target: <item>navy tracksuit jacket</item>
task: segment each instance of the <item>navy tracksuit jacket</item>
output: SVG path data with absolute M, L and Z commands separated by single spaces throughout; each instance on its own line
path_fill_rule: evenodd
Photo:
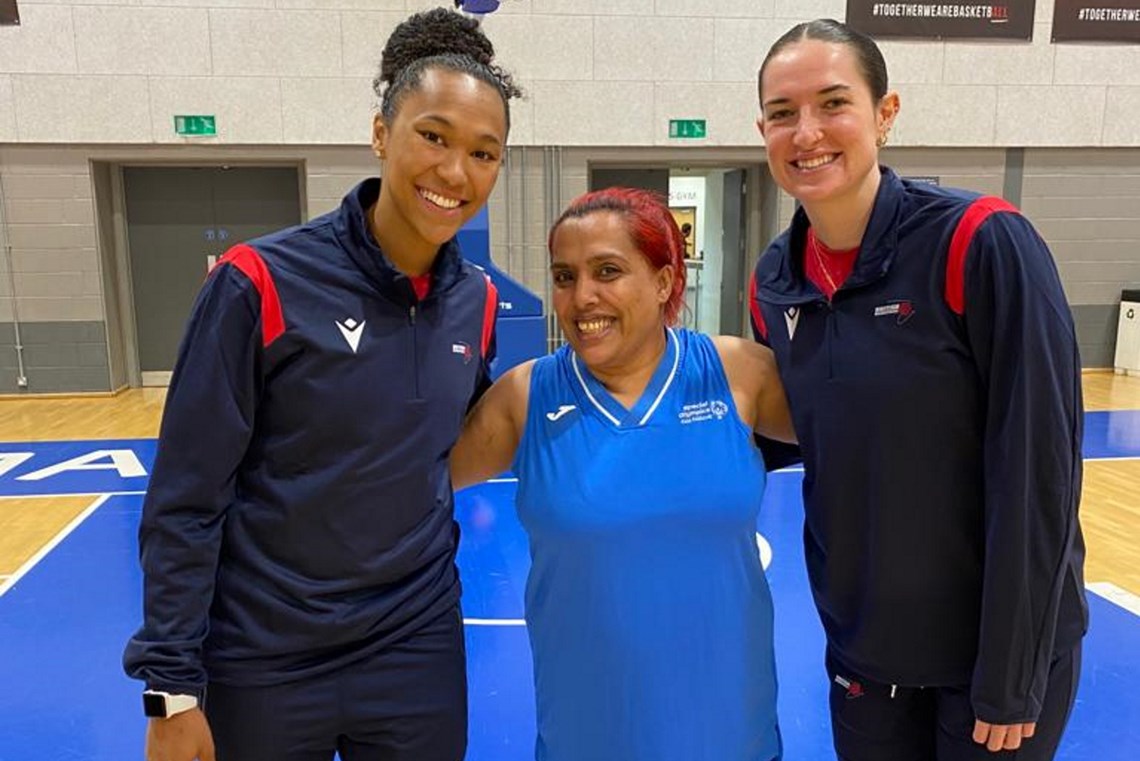
M 456 605 L 461 595 L 455 562 L 457 537 L 447 459 L 470 403 L 487 385 L 497 295 L 482 271 L 463 261 L 454 239 L 442 248 L 433 267 L 431 292 L 419 304 L 408 279 L 389 265 L 367 229 L 366 214 L 380 192 L 378 179 L 361 183 L 328 215 L 231 249 L 207 280 L 194 308 L 168 393 L 155 466 L 145 502 L 139 540 L 145 581 L 144 623 L 126 647 L 125 669 L 153 689 L 200 694 L 208 680 L 240 686 L 268 685 L 326 673 L 402 638 Z
M 970 684 L 974 710 L 982 720 L 1002 724 L 1036 720 L 1052 655 L 1078 643 L 1087 626 L 1082 574 L 1084 548 L 1077 516 L 1081 477 L 1082 408 L 1079 359 L 1071 315 L 1049 250 L 1025 218 L 1000 202 L 979 205 L 971 212 L 976 229 L 951 258 L 951 239 L 976 195 L 902 180 L 886 169 L 853 272 L 830 304 L 804 276 L 802 255 L 808 221 L 802 210 L 759 260 L 752 280 L 753 327 L 776 355 L 804 456 L 805 550 L 812 590 L 831 648 L 842 664 L 881 683 L 917 686 Z

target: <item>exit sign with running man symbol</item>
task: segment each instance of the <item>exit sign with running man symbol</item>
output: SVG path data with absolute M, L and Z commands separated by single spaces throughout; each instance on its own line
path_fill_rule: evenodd
M 694 139 L 707 137 L 706 120 L 702 119 L 673 119 L 669 121 L 669 138 L 689 138 Z

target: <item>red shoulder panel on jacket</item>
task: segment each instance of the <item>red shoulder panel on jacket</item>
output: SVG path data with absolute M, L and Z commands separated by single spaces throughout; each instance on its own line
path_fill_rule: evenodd
M 252 283 L 258 292 L 261 300 L 261 311 L 263 346 L 267 347 L 284 332 L 285 327 L 280 300 L 270 272 L 260 255 L 254 248 L 244 244 L 235 246 L 226 252 L 224 256 L 218 261 L 219 265 L 228 263 L 240 270 Z
M 768 338 L 768 331 L 761 312 L 757 298 L 757 287 L 756 274 L 754 270 L 750 279 L 749 286 L 749 305 L 754 324 L 761 335 L 766 341 Z
M 991 196 L 984 196 L 976 199 L 970 204 L 957 225 L 951 239 L 946 267 L 945 292 L 945 301 L 957 315 L 963 315 L 965 310 L 964 279 L 966 259 L 969 247 L 975 233 L 983 222 L 996 212 L 1018 212 L 1017 208 L 1003 199 Z
M 497 289 L 492 282 L 489 276 L 484 273 L 487 288 L 484 309 L 484 318 L 482 327 L 481 348 L 481 357 L 486 357 L 489 347 L 493 332 L 495 317 L 498 304 L 498 296 Z

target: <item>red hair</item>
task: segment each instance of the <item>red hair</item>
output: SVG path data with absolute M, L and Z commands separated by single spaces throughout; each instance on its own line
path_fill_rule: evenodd
M 554 236 L 560 225 L 568 219 L 585 217 L 593 213 L 608 212 L 620 215 L 625 221 L 626 230 L 632 242 L 654 270 L 658 271 L 672 264 L 674 274 L 672 291 L 663 307 L 666 325 L 674 325 L 682 308 L 686 276 L 684 257 L 684 238 L 663 197 L 659 194 L 648 190 L 624 187 L 610 187 L 586 193 L 574 199 L 553 225 L 548 236 L 548 250 L 552 255 Z

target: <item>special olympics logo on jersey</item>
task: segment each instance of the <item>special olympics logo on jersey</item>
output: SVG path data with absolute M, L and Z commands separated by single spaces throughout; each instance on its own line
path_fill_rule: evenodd
M 708 400 L 684 405 L 679 414 L 679 422 L 684 425 L 715 420 L 721 420 L 728 414 L 729 410 L 727 403 L 721 400 Z

